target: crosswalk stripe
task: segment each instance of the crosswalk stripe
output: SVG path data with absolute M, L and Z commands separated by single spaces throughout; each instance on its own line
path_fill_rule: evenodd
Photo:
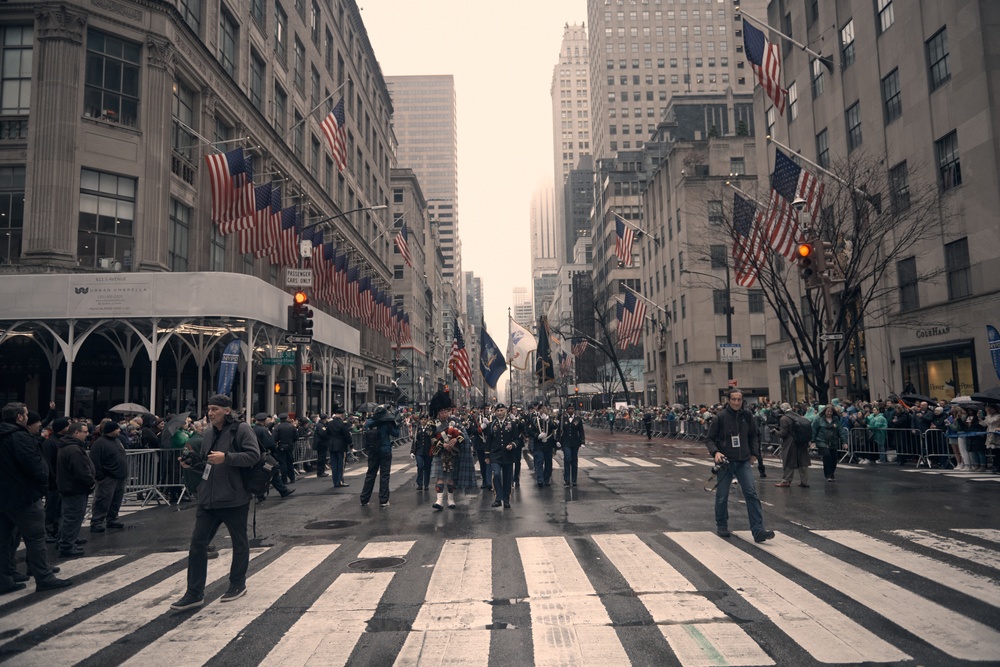
M 606 457 L 595 457 L 595 460 L 607 466 L 612 467 L 628 467 L 628 464 L 621 461 L 617 459 Z
M 169 566 L 186 557 L 185 551 L 171 553 L 155 553 L 136 560 L 88 582 L 68 588 L 63 592 L 50 598 L 41 598 L 32 606 L 0 619 L 0 646 L 6 643 L 90 604 L 97 599 L 128 586 L 165 567 Z
M 487 665 L 489 658 L 490 631 L 486 627 L 492 623 L 492 606 L 486 601 L 492 599 L 492 542 L 489 538 L 468 540 L 449 540 L 444 543 L 433 572 L 421 607 L 395 662 L 395 666 L 434 664 Z
M 634 457 L 623 457 L 622 461 L 623 460 L 638 466 L 641 467 L 659 467 L 659 465 L 646 460 Z
M 894 530 L 893 533 L 922 546 L 965 560 L 1000 570 L 1000 557 L 994 549 L 955 540 L 951 540 L 939 537 L 925 530 Z
M 610 627 L 611 619 L 565 539 L 561 537 L 528 537 L 516 539 L 528 590 L 535 665 L 611 665 L 628 664 L 629 660 L 614 628 Z
M 851 663 L 901 661 L 910 657 L 884 641 L 802 587 L 760 562 L 749 558 L 745 552 L 707 532 L 694 533 L 666 533 L 667 537 L 683 548 L 728 585 L 816 659 L 822 662 Z
M 19 659 L 23 665 L 68 665 L 75 664 L 137 630 L 168 611 L 165 602 L 180 598 L 186 590 L 186 569 L 155 585 L 145 589 L 124 601 L 88 618 L 75 626 L 26 652 Z M 220 550 L 219 557 L 209 562 L 207 580 L 210 585 L 228 573 L 231 560 L 229 550 Z M 268 549 L 251 549 L 251 560 L 264 553 Z
M 956 658 L 968 660 L 995 660 L 1000 642 L 1000 632 L 917 595 L 860 568 L 849 564 L 798 541 L 783 535 L 756 547 L 807 573 L 822 572 L 819 578 L 829 587 L 867 607 L 897 625 L 920 637 L 926 637 L 940 650 Z M 735 534 L 753 544 L 748 532 Z
M 647 609 L 682 665 L 688 667 L 712 664 L 737 665 L 770 665 L 775 664 L 767 655 L 746 633 L 715 605 L 698 593 L 696 587 L 634 535 L 594 535 L 593 539 L 625 579 Z
M 689 463 L 710 467 L 714 465 L 713 461 L 709 458 L 698 458 L 682 457 L 678 457 L 679 460 Z
M 66 561 L 60 564 L 60 572 L 57 576 L 64 579 L 71 578 L 115 560 L 123 557 L 120 555 L 113 555 L 109 556 L 91 557 L 70 560 Z M 29 583 L 26 588 L 16 592 L 4 595 L 0 600 L 2 604 L 0 608 L 5 605 L 27 596 L 35 594 L 35 586 Z
M 374 614 L 381 599 L 394 577 L 395 572 L 368 572 L 364 573 L 346 573 L 339 576 L 302 615 L 281 639 L 262 663 L 284 667 L 315 665 L 329 666 L 346 664 L 355 646 L 367 628 L 367 624 Z M 404 557 L 414 545 L 413 541 L 370 543 L 359 553 L 359 558 Z
M 232 604 L 216 601 L 204 607 L 190 618 L 148 645 L 124 664 L 133 665 L 165 664 L 174 667 L 203 664 L 211 659 L 243 629 L 264 612 L 295 584 L 332 553 L 339 544 L 293 547 L 247 580 L 247 596 Z M 194 637 L 197 645 L 191 645 Z
M 593 468 L 598 466 L 591 460 L 579 457 L 577 462 L 578 468 Z
M 405 470 L 411 467 L 412 464 L 408 463 L 403 463 L 399 464 L 395 464 L 391 465 L 390 469 L 390 473 L 397 473 Z
M 1000 530 L 992 529 L 952 529 L 954 531 L 989 541 L 1000 543 Z
M 1000 607 L 1000 589 L 997 582 L 900 547 L 854 531 L 836 530 L 818 530 L 813 533 L 874 558 L 890 563 L 895 567 L 909 571 L 997 607 Z

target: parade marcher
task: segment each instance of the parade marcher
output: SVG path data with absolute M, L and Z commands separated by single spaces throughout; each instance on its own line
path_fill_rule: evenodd
M 549 416 L 547 406 L 539 405 L 527 424 L 527 434 L 530 440 L 534 459 L 534 468 L 536 484 L 540 488 L 551 484 L 553 454 L 556 438 L 556 424 Z
M 642 419 L 646 436 L 648 441 L 651 441 L 652 437 L 652 427 L 654 419 L 653 413 L 651 409 L 648 409 L 644 411 Z
M 495 495 L 495 500 L 492 506 L 510 508 L 510 496 L 513 479 L 514 462 L 520 459 L 520 450 L 523 443 L 520 424 L 508 415 L 506 406 L 499 402 L 494 409 L 494 418 L 487 430 L 487 438 L 490 448 L 490 459 L 493 472 L 493 487 Z
M 379 503 L 381 508 L 388 508 L 390 495 L 389 484 L 392 456 L 392 440 L 400 435 L 396 414 L 392 414 L 384 405 L 379 405 L 365 424 L 365 431 L 375 429 L 378 433 L 378 442 L 367 448 L 368 467 L 360 497 L 360 503 L 363 508 L 367 506 L 373 492 L 376 475 L 379 479 Z
M 782 413 L 778 423 L 778 434 L 782 441 L 782 449 L 781 454 L 783 466 L 783 476 L 781 481 L 774 486 L 779 487 L 790 487 L 794 474 L 798 470 L 800 487 L 809 487 L 808 470 L 810 462 L 809 453 L 809 438 L 805 436 L 805 431 L 811 432 L 811 426 L 805 418 L 794 414 L 789 403 L 783 403 L 781 407 Z M 805 428 L 797 427 L 797 423 L 803 423 Z
M 221 598 L 222 603 L 235 600 L 246 594 L 246 579 L 250 553 L 247 529 L 247 520 L 251 495 L 244 482 L 244 470 L 253 467 L 261 456 L 257 438 L 248 423 L 234 420 L 231 398 L 224 394 L 216 394 L 208 399 L 208 417 L 212 427 L 205 430 L 200 455 L 200 461 L 191 467 L 201 472 L 202 482 L 198 491 L 198 507 L 189 550 L 186 592 L 182 598 L 170 606 L 175 610 L 185 610 L 203 606 L 207 573 L 208 548 L 219 527 L 224 524 L 230 535 L 233 550 L 228 589 Z M 182 467 L 189 467 L 188 463 L 182 461 Z
M 351 430 L 345 421 L 342 407 L 336 403 L 331 406 L 332 417 L 327 426 L 327 430 L 330 435 L 330 463 L 333 486 L 338 488 L 350 486 L 344 480 L 345 460 L 346 454 L 352 449 L 353 441 Z
M 431 475 L 435 480 L 437 498 L 432 507 L 436 510 L 442 510 L 445 504 L 453 510 L 456 506 L 454 495 L 462 449 L 468 438 L 460 427 L 449 419 L 452 407 L 452 401 L 448 392 L 438 391 L 432 398 L 429 405 L 429 412 L 433 421 L 434 433 L 432 437 L 431 452 L 433 459 Z
M 486 420 L 477 412 L 470 415 L 466 429 L 470 436 L 472 443 L 479 465 L 482 482 L 480 488 L 492 490 L 492 467 L 489 461 L 489 449 L 486 440 L 484 429 L 487 425 Z
M 294 454 L 295 443 L 298 435 L 297 427 L 289 418 L 288 413 L 282 413 L 278 415 L 280 422 L 273 428 L 273 435 L 276 445 L 275 457 L 279 463 L 281 470 L 281 480 L 285 483 L 295 483 Z
M 743 393 L 734 389 L 729 394 L 727 405 L 709 425 L 706 442 L 708 450 L 719 470 L 715 501 L 715 518 L 718 536 L 726 538 L 730 537 L 728 499 L 733 477 L 737 479 L 746 503 L 751 531 L 755 542 L 763 542 L 774 537 L 774 532 L 765 528 L 762 509 L 752 473 L 752 459 L 760 456 L 759 441 L 755 420 L 743 407 Z
M 313 447 L 316 452 L 316 477 L 325 477 L 330 475 L 326 471 L 326 467 L 328 456 L 333 437 L 329 427 L 329 417 L 325 414 L 320 414 L 313 431 Z
M 252 429 L 256 437 L 261 453 L 267 452 L 277 460 L 277 446 L 271 433 L 265 425 L 270 416 L 265 412 L 260 412 L 254 415 L 254 422 Z M 280 475 L 276 475 L 271 479 L 271 484 L 279 493 L 282 499 L 294 493 L 295 489 L 288 488 L 282 480 Z M 258 497 L 258 501 L 263 500 L 263 497 Z
M 416 490 L 428 490 L 430 481 L 433 458 L 431 453 L 432 441 L 435 432 L 434 421 L 423 415 L 419 422 L 411 447 L 411 458 L 415 459 L 417 468 Z
M 48 469 L 49 484 L 45 499 L 45 525 L 47 536 L 47 540 L 54 543 L 58 536 L 61 514 L 61 497 L 59 493 L 56 478 L 57 460 L 60 438 L 67 434 L 70 421 L 65 418 L 58 418 L 53 421 L 50 436 L 43 441 L 42 450 L 43 457 Z
M 95 471 L 94 466 L 85 448 L 89 432 L 87 422 L 74 422 L 69 426 L 67 434 L 61 438 L 57 459 L 57 483 L 62 501 L 62 515 L 58 541 L 59 555 L 64 558 L 81 556 L 85 553 L 77 544 L 80 529 L 84 520 L 88 497 L 96 485 Z
M 90 530 L 97 533 L 105 532 L 106 528 L 121 529 L 125 527 L 118 519 L 128 475 L 126 451 L 119 438 L 120 428 L 118 423 L 110 419 L 106 419 L 100 423 L 99 431 L 100 435 L 92 444 L 90 450 L 90 457 L 95 469 L 96 486 L 93 503 Z
M 559 421 L 558 437 L 563 453 L 563 474 L 565 486 L 576 486 L 578 466 L 579 450 L 584 444 L 585 440 L 583 420 L 575 412 L 575 405 L 568 404 Z
M 24 403 L 12 402 L 2 408 L 0 428 L 0 595 L 27 588 L 22 577 L 11 567 L 15 554 L 14 535 L 19 532 L 25 544 L 28 572 L 36 580 L 36 592 L 69 586 L 72 582 L 54 577 L 55 569 L 48 565 L 45 546 L 45 516 L 41 500 L 48 490 L 49 482 L 47 466 L 42 457 L 35 437 L 27 430 L 28 410 Z

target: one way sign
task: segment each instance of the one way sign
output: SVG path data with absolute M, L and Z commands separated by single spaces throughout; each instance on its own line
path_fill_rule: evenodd
M 824 343 L 833 342 L 839 342 L 844 340 L 844 334 L 841 332 L 824 332 L 819 335 L 819 340 Z

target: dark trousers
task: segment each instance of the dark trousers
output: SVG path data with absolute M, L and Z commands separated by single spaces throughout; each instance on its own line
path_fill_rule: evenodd
M 45 496 L 44 521 L 46 530 L 53 537 L 57 536 L 59 531 L 62 504 L 60 495 L 57 489 L 50 489 Z
M 283 481 L 281 479 L 280 475 L 273 477 L 271 484 L 276 491 L 278 491 L 281 496 L 287 495 L 290 491 Z
M 115 521 L 118 517 L 127 480 L 106 477 L 97 483 L 92 509 L 91 526 L 103 525 L 105 521 Z
M 379 476 L 379 504 L 386 504 L 389 500 L 389 480 L 392 457 L 391 451 L 373 450 L 368 453 L 368 467 L 360 497 L 361 504 L 367 504 L 371 497 L 374 487 L 376 476 Z
M 503 502 L 509 502 L 513 479 L 514 463 L 500 463 L 494 462 L 491 464 L 493 475 L 492 484 L 496 499 Z
M 335 485 L 343 484 L 345 463 L 345 452 L 334 451 L 330 453 L 330 463 L 332 482 Z
M 317 455 L 316 460 L 316 471 L 317 475 L 321 475 L 325 472 L 328 458 L 328 447 L 317 447 L 316 451 Z
M 204 596 L 207 574 L 208 547 L 220 526 L 224 524 L 229 532 L 233 549 L 230 577 L 230 587 L 241 587 L 245 585 L 249 562 L 250 550 L 247 529 L 248 504 L 232 508 L 209 509 L 199 506 L 196 513 L 196 520 L 189 550 L 187 581 L 187 592 L 199 598 Z
M 647 440 L 651 440 L 652 436 L 652 423 L 647 421 L 644 425 L 645 428 L 645 432 L 647 436 Z
M 552 449 L 537 449 L 533 451 L 534 461 L 534 469 L 536 481 L 539 485 L 548 485 L 551 481 L 553 453 Z
M 417 476 L 416 487 L 424 489 L 428 489 L 430 480 L 431 471 L 433 463 L 433 457 L 429 455 L 417 454 L 415 458 L 417 465 Z
M 69 551 L 75 548 L 75 542 L 79 535 L 86 511 L 88 494 L 76 494 L 72 495 L 62 495 L 62 512 L 58 544 L 59 551 Z
M 513 483 L 519 484 L 520 473 L 521 467 L 521 459 L 520 454 L 513 464 L 512 472 L 513 478 Z
M 491 464 L 487 462 L 488 454 L 487 450 L 476 450 L 482 481 L 483 488 L 492 488 L 492 469 Z
M 822 456 L 824 475 L 825 479 L 830 479 L 834 478 L 838 460 L 839 451 L 826 447 L 820 448 Z
M 563 474 L 564 482 L 573 484 L 577 483 L 579 448 L 563 445 Z
M 17 545 L 14 541 L 15 533 L 20 532 L 26 547 L 26 561 L 29 574 L 35 578 L 36 582 L 52 577 L 52 572 L 47 560 L 45 540 L 45 515 L 41 500 L 26 506 L 0 512 L 0 549 L 4 549 L 0 556 L 0 589 L 8 588 L 14 584 L 13 578 L 14 570 L 13 565 Z
M 279 446 L 275 453 L 275 457 L 279 464 L 281 471 L 281 478 L 283 482 L 294 482 L 295 478 L 293 448 L 283 449 Z

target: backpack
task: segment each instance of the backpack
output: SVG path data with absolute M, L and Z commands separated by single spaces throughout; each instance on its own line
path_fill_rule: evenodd
M 792 434 L 797 444 L 808 444 L 812 439 L 812 423 L 805 417 L 792 412 L 785 413 L 792 420 Z
M 381 444 L 381 429 L 376 426 L 364 429 L 363 434 L 363 448 L 366 453 L 379 451 Z
M 261 455 L 257 462 L 251 467 L 241 469 L 242 476 L 244 485 L 248 492 L 257 497 L 263 496 L 267 491 L 272 481 L 280 473 L 280 467 L 277 461 L 261 444 L 258 438 L 258 443 Z M 230 428 L 231 439 L 234 444 L 239 423 L 234 421 Z

